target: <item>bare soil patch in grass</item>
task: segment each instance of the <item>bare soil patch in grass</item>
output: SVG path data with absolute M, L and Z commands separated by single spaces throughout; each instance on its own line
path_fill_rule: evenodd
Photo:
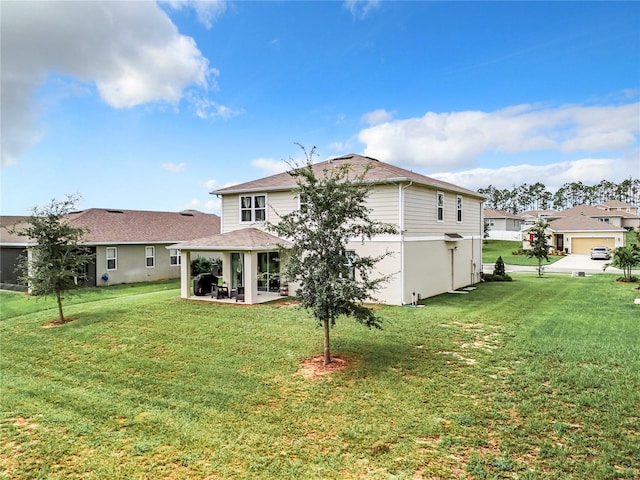
M 322 376 L 343 370 L 352 364 L 353 364 L 353 360 L 343 355 L 332 355 L 332 363 L 325 365 L 324 362 L 324 357 L 322 354 L 312 357 L 306 358 L 301 361 L 301 367 L 300 372 L 305 378 L 314 379 L 322 377 Z
M 53 328 L 61 326 L 74 321 L 77 319 L 70 317 L 68 317 L 63 320 L 58 319 L 51 321 L 47 323 L 42 326 L 44 328 Z

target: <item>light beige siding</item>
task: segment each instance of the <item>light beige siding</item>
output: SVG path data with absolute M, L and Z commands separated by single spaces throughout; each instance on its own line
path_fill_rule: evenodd
M 443 191 L 444 195 L 444 218 L 442 222 L 437 222 L 437 189 L 427 188 L 423 186 L 411 186 L 404 190 L 405 218 L 405 227 L 407 236 L 411 237 L 422 236 L 440 236 L 446 233 L 458 233 L 462 235 L 481 235 L 483 230 L 481 217 L 482 213 L 482 203 L 480 199 L 462 195 L 462 222 L 457 221 L 457 194 L 453 192 Z
M 377 264 L 377 275 L 373 275 L 374 279 L 388 275 L 392 276 L 389 282 L 385 284 L 380 291 L 371 293 L 373 297 L 377 302 L 395 305 L 401 304 L 401 255 L 399 242 L 371 241 L 363 242 L 352 242 L 346 247 L 350 250 L 355 250 L 357 255 L 374 257 L 383 254 L 388 251 L 392 253 Z
M 227 195 L 222 198 L 222 206 L 221 233 L 226 233 L 244 228 L 250 227 L 264 229 L 264 223 L 249 223 L 240 221 L 240 195 L 236 194 Z M 299 203 L 297 197 L 290 191 L 284 192 L 271 192 L 265 193 L 267 209 L 266 217 L 269 222 L 277 223 L 279 215 L 282 216 L 298 208 Z M 256 192 L 251 195 L 258 195 L 262 193 Z
M 433 240 L 427 241 L 405 242 L 404 249 L 404 290 L 404 303 L 410 303 L 413 291 L 424 298 L 436 295 L 477 283 L 481 269 L 481 238 L 477 237 L 455 242 L 449 242 Z
M 399 226 L 400 220 L 399 197 L 399 190 L 397 184 L 385 184 L 381 185 L 375 185 L 370 194 L 367 200 L 367 205 L 372 209 L 371 216 L 373 220 L 391 224 Z

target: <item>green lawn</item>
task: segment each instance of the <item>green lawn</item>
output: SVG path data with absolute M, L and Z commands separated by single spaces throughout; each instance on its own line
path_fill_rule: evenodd
M 538 260 L 534 257 L 530 258 L 525 255 L 514 255 L 513 252 L 518 251 L 522 246 L 522 242 L 499 240 L 486 240 L 483 244 L 483 251 L 482 253 L 483 263 L 495 263 L 498 257 L 501 256 L 505 264 L 509 265 L 532 266 L 538 266 Z M 549 256 L 549 264 L 543 259 L 543 265 L 548 265 L 554 263 L 564 257 L 558 256 Z
M 607 479 L 637 479 L 640 475 L 640 309 L 632 300 L 640 295 L 631 286 L 614 283 L 615 275 L 604 274 L 583 278 L 556 275 L 514 274 L 514 282 L 480 284 L 474 292 L 426 299 L 424 308 L 380 307 L 386 325 L 384 331 L 370 331 L 345 319 L 332 330 L 333 352 L 351 359 L 348 369 L 312 380 L 300 374 L 300 360 L 321 352 L 322 332 L 304 312 L 285 304 L 253 306 L 218 305 L 177 299 L 177 288 L 150 293 L 98 298 L 66 307 L 73 322 L 50 329 L 43 326 L 55 318 L 55 310 L 45 309 L 18 315 L 27 297 L 14 293 L 13 312 L 0 322 L 1 356 L 0 478 L 23 479 L 193 479 L 430 479 L 434 478 Z

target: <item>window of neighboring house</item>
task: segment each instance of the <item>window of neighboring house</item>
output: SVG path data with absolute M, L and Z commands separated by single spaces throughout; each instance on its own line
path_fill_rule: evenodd
M 266 221 L 266 195 L 262 194 L 263 195 L 252 195 L 240 196 L 240 210 L 241 222 L 262 222 Z
M 147 246 L 146 248 L 145 246 L 145 251 L 146 267 L 149 268 L 154 268 L 155 266 L 155 247 L 151 246 Z
M 117 270 L 117 248 L 115 247 L 107 247 L 106 250 L 106 269 L 109 270 Z
M 495 226 L 495 219 L 488 219 L 487 221 L 489 226 Z
M 440 222 L 444 221 L 444 193 L 442 192 L 437 192 L 437 221 Z
M 599 218 L 600 221 L 604 223 L 610 223 L 610 219 L 608 218 Z
M 457 197 L 457 222 L 460 223 L 462 222 L 463 202 L 463 197 L 459 195 Z
M 181 264 L 181 260 L 180 251 L 177 249 L 171 249 L 169 250 L 170 254 L 170 265 L 173 266 L 180 266 Z

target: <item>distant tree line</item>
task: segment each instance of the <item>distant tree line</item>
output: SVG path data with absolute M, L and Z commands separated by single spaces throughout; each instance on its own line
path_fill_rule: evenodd
M 486 196 L 485 207 L 516 213 L 532 210 L 544 210 L 548 209 L 561 210 L 582 204 L 597 205 L 610 200 L 617 200 L 636 205 L 640 204 L 640 179 L 629 178 L 617 183 L 605 180 L 593 185 L 586 185 L 581 182 L 570 182 L 564 184 L 554 193 L 550 192 L 543 183 L 515 185 L 510 188 L 499 189 L 491 185 L 485 188 L 480 188 L 477 192 Z

